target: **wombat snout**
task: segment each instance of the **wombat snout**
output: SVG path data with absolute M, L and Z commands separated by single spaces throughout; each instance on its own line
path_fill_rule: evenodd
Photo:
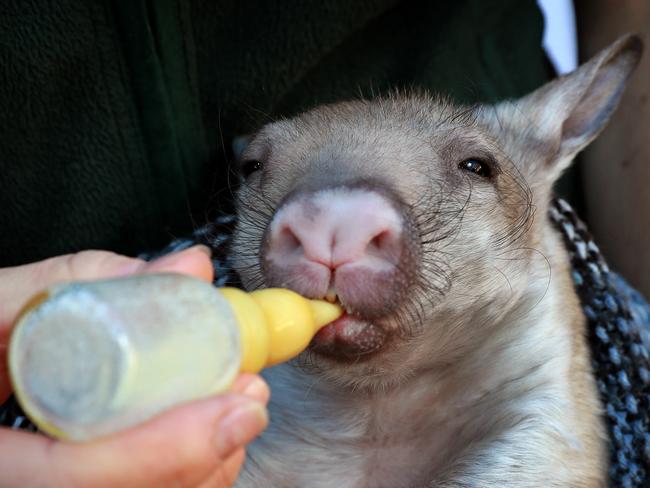
M 343 321 L 375 319 L 383 317 L 399 306 L 401 297 L 415 273 L 418 251 L 411 220 L 401 204 L 386 192 L 359 186 L 336 186 L 314 191 L 301 191 L 292 194 L 281 204 L 268 226 L 262 252 L 262 260 L 264 271 L 272 286 L 286 286 L 308 297 L 336 299 L 348 310 L 348 316 Z M 354 347 L 360 326 L 356 323 L 345 327 L 341 325 L 320 336 Z M 369 341 L 367 330 L 362 335 L 367 346 Z

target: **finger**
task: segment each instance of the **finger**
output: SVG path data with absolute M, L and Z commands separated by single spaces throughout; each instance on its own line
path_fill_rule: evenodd
M 88 251 L 52 258 L 36 263 L 4 269 L 0 269 L 0 326 L 13 319 L 27 299 L 39 291 L 55 283 L 109 278 L 123 276 L 143 272 L 151 273 L 158 272 L 177 272 L 189 274 L 211 281 L 213 271 L 210 259 L 210 250 L 205 246 L 195 246 L 183 251 L 165 256 L 149 263 L 137 258 L 132 258 L 105 251 Z
M 148 273 L 173 272 L 178 272 L 192 275 L 212 283 L 214 276 L 214 271 L 211 260 L 211 250 L 206 246 L 202 245 L 198 245 L 183 251 L 167 255 L 145 264 L 141 271 Z
M 145 264 L 142 260 L 131 258 L 104 251 L 85 251 L 78 253 L 52 258 L 36 263 L 15 267 L 0 269 L 0 325 L 12 321 L 27 299 L 39 291 L 57 282 L 105 278 L 130 274 L 141 268 Z
M 227 395 L 184 406 L 162 415 L 138 427 L 123 433 L 85 444 L 56 442 L 37 435 L 12 431 L 0 431 L 0 471 L 7 486 L 89 486 L 95 487 L 186 486 L 193 486 L 205 480 L 226 462 L 228 469 L 236 472 L 243 458 L 237 452 L 264 429 L 268 421 L 266 411 L 260 403 L 240 395 Z
M 258 375 L 247 373 L 245 373 L 238 376 L 231 388 L 231 392 L 234 393 L 245 395 L 265 405 L 267 404 L 270 398 L 270 390 L 266 382 Z
M 240 448 L 233 453 L 221 466 L 209 475 L 207 479 L 200 483 L 199 488 L 230 488 L 234 485 L 245 459 L 245 448 Z

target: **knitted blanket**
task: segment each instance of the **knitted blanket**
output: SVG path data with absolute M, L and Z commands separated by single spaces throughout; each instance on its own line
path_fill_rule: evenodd
M 550 208 L 549 216 L 561 232 L 571 258 L 573 280 L 588 323 L 588 335 L 592 356 L 592 366 L 603 405 L 609 430 L 611 461 L 609 473 L 611 486 L 625 488 L 650 486 L 650 433 L 649 429 L 650 403 L 650 308 L 641 295 L 630 287 L 621 277 L 610 271 L 586 227 L 564 200 L 557 199 Z
M 561 234 L 571 258 L 573 280 L 588 323 L 588 337 L 591 348 L 593 369 L 603 404 L 609 433 L 611 458 L 609 472 L 611 488 L 640 488 L 650 486 L 650 307 L 639 293 L 634 290 L 618 275 L 610 271 L 604 259 L 585 226 L 565 200 L 556 199 L 550 208 L 549 217 Z M 196 231 L 190 238 L 175 240 L 160 252 L 141 256 L 150 259 L 200 243 L 212 247 L 216 286 L 239 286 L 239 281 L 228 260 L 228 247 L 235 217 L 223 216 Z M 0 425 L 36 431 L 13 398 L 0 407 Z

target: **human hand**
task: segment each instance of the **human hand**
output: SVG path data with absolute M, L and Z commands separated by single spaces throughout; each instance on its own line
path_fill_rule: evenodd
M 36 434 L 0 429 L 0 486 L 135 487 L 139 486 L 226 487 L 233 485 L 244 459 L 244 446 L 265 428 L 268 420 L 265 405 L 270 394 L 267 385 L 257 375 L 240 375 L 229 393 L 191 403 L 164 413 L 137 427 L 87 443 L 79 444 L 58 441 Z M 89 251 L 53 258 L 37 263 L 0 270 L 0 404 L 12 393 L 7 368 L 6 351 L 13 321 L 23 305 L 32 295 L 56 282 L 109 278 L 141 273 L 180 272 L 211 281 L 213 272 L 207 247 L 198 246 L 178 253 L 168 255 L 150 263 L 102 251 Z

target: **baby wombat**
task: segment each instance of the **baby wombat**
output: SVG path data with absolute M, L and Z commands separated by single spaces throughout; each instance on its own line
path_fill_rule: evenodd
M 585 322 L 570 278 L 568 255 L 547 217 L 553 184 L 579 151 L 597 136 L 617 105 L 626 82 L 641 56 L 642 44 L 636 36 L 623 37 L 573 73 L 552 82 L 520 100 L 465 108 L 428 95 L 395 95 L 371 101 L 355 101 L 319 107 L 295 118 L 271 123 L 253 137 L 240 158 L 243 183 L 238 194 L 239 223 L 234 236 L 235 263 L 246 287 L 285 286 L 309 297 L 338 300 L 348 313 L 323 329 L 300 359 L 265 372 L 272 391 L 270 428 L 249 448 L 247 461 L 237 487 L 597 487 L 605 484 L 607 457 L 605 432 L 585 338 Z

